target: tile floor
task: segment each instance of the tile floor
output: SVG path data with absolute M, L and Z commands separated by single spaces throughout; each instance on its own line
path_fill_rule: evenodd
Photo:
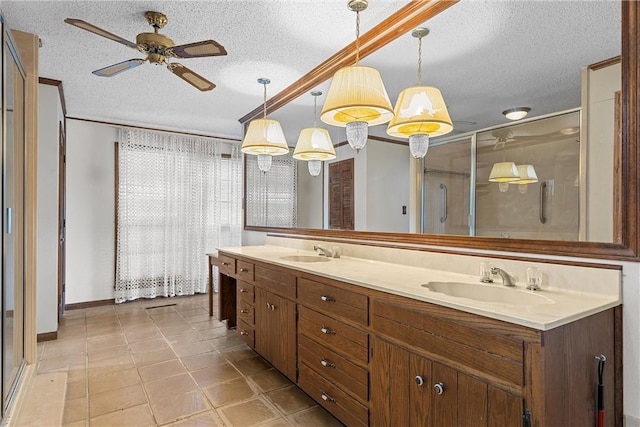
M 227 330 L 224 324 L 208 316 L 208 300 L 206 295 L 190 297 L 160 298 L 117 305 L 67 311 L 61 322 L 58 340 L 38 344 L 38 373 L 67 371 L 68 375 L 63 420 L 64 426 L 271 426 L 342 426 L 339 422 L 244 344 L 234 331 Z

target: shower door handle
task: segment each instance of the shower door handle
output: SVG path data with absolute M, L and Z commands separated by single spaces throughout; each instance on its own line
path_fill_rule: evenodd
M 7 234 L 12 234 L 13 224 L 12 212 L 12 208 L 6 208 L 7 217 L 6 230 Z
M 540 192 L 539 213 L 539 218 L 541 223 L 544 224 L 546 223 L 547 219 L 544 215 L 544 202 L 545 190 L 547 186 L 547 183 L 543 181 L 540 186 Z
M 442 209 L 443 213 L 441 217 L 440 218 L 440 222 L 443 223 L 447 220 L 447 191 L 448 191 L 447 187 L 444 183 L 440 183 L 440 187 L 442 194 L 442 204 L 443 208 Z

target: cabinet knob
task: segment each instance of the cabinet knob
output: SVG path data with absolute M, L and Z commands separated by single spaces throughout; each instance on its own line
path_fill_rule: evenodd
M 274 311 L 276 308 L 276 306 L 272 304 L 270 306 L 270 310 Z
M 435 390 L 436 394 L 440 395 L 443 394 L 444 390 L 444 385 L 442 382 L 438 382 L 440 383 L 437 383 L 433 386 Z
M 320 330 L 323 334 L 336 334 L 336 331 L 332 330 L 328 328 L 323 325 Z
M 336 301 L 334 297 L 328 296 L 323 295 L 320 297 L 322 301 L 329 302 L 334 302 Z
M 227 266 L 231 264 L 227 262 L 222 262 L 222 265 Z
M 248 292 L 247 289 L 243 288 L 239 288 L 241 289 L 239 291 L 242 293 L 246 293 Z
M 320 363 L 321 363 L 321 365 L 325 367 L 334 368 L 336 367 L 335 363 L 331 362 L 330 360 L 326 359 L 323 358 Z
M 241 335 L 248 336 L 248 332 L 244 331 L 246 330 L 241 330 L 240 333 Z
M 240 268 L 239 271 L 242 272 L 248 272 L 249 270 L 244 268 Z
M 424 384 L 424 380 L 423 380 L 422 376 L 419 375 L 415 377 L 415 381 L 418 386 L 422 386 Z
M 243 314 L 247 314 L 248 312 L 249 311 L 245 309 L 242 309 L 239 311 Z
M 336 401 L 337 400 L 326 393 L 324 392 L 323 391 L 321 396 L 323 400 L 331 403 L 335 403 Z

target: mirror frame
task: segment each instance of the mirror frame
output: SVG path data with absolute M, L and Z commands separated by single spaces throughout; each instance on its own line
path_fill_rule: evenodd
M 633 261 L 640 262 L 640 193 L 640 98 L 638 94 L 638 83 L 640 79 L 640 3 L 631 1 L 621 1 L 621 16 L 622 105 L 621 114 L 621 168 L 622 184 L 619 190 L 620 224 L 616 224 L 620 241 L 615 243 L 491 238 L 487 237 L 378 232 L 247 226 L 244 217 L 244 230 L 281 234 L 310 236 L 322 239 L 341 239 L 367 241 L 371 245 L 405 247 L 409 245 L 431 246 L 434 251 L 454 252 L 458 249 L 486 250 L 504 252 L 518 252 L 562 256 Z M 459 0 L 441 0 L 419 1 L 414 0 L 360 37 L 360 58 L 366 56 L 455 4 Z M 267 112 L 274 111 L 328 79 L 339 69 L 355 63 L 355 41 L 329 58 L 300 79 L 267 101 Z M 263 109 L 262 104 L 239 120 L 246 127 L 250 121 L 261 116 Z

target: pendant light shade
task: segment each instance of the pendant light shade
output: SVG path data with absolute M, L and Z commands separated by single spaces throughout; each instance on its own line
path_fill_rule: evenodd
M 319 161 L 335 159 L 336 155 L 329 132 L 326 129 L 313 127 L 315 128 L 306 128 L 301 131 L 294 151 L 293 158 L 299 160 L 321 160 Z
M 518 170 L 514 162 L 500 162 L 494 164 L 491 171 L 489 179 L 490 182 L 509 183 L 515 181 L 519 179 Z
M 393 116 L 393 109 L 379 72 L 371 67 L 355 65 L 339 69 L 333 77 L 320 117 L 323 122 L 330 125 L 346 127 L 347 123 L 357 121 L 365 122 L 371 126 L 387 123 Z
M 266 87 L 271 81 L 266 78 L 259 78 L 258 83 L 264 86 L 263 102 L 264 115 L 262 119 L 255 119 L 250 122 L 241 146 L 241 151 L 246 154 L 254 155 L 258 155 L 258 166 L 261 171 L 266 172 L 270 169 L 272 161 L 271 156 L 287 154 L 289 150 L 283 131 L 279 122 L 275 120 L 267 119 L 266 96 Z
M 515 184 L 528 184 L 538 182 L 538 178 L 535 170 L 533 165 L 518 165 L 517 167 L 519 178 L 515 181 L 511 183 Z

